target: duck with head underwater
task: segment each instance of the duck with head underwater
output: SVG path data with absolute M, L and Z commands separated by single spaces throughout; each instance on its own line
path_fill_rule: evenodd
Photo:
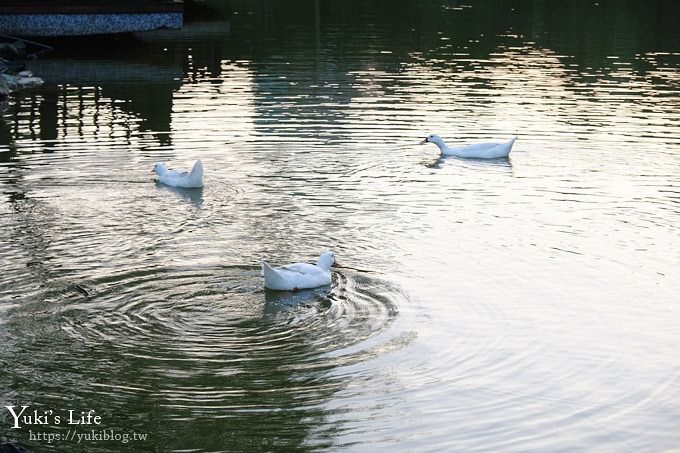
M 203 168 L 201 160 L 197 160 L 190 171 L 171 170 L 163 163 L 156 163 L 152 170 L 158 177 L 158 182 L 172 187 L 187 188 L 199 188 L 203 187 Z
M 316 264 L 302 263 L 295 263 L 275 268 L 262 260 L 262 267 L 264 278 L 264 284 L 265 288 L 273 290 L 295 291 L 303 289 L 309 289 L 331 284 L 331 267 L 337 266 L 334 253 L 327 251 L 321 255 Z

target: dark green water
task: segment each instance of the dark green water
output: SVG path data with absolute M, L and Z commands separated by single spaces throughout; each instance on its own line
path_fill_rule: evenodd
M 678 448 L 680 409 L 680 228 L 680 4 L 670 1 L 468 1 L 270 1 L 210 2 L 190 10 L 184 29 L 112 38 L 54 41 L 55 50 L 28 66 L 47 82 L 40 89 L 19 93 L 0 108 L 0 403 L 51 412 L 48 424 L 25 423 L 13 430 L 10 411 L 0 409 L 0 440 L 21 442 L 39 451 L 558 451 L 658 452 Z M 330 248 L 348 268 L 337 270 L 331 288 L 295 294 L 266 293 L 258 262 L 311 261 Z M 431 132 L 453 143 L 519 137 L 509 160 L 480 161 L 438 157 L 435 146 L 416 144 Z M 204 189 L 186 192 L 155 184 L 149 172 L 156 161 L 184 168 L 200 157 L 206 169 Z M 68 411 L 100 414 L 101 425 L 66 425 Z M 36 440 L 37 433 L 66 436 L 70 439 Z M 102 430 L 128 439 L 103 440 Z

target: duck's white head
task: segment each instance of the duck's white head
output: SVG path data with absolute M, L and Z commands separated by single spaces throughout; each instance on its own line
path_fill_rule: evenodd
M 168 171 L 168 169 L 166 165 L 162 163 L 156 163 L 153 168 L 152 171 L 153 172 L 160 176 Z
M 420 142 L 420 144 L 429 143 L 433 143 L 437 145 L 440 149 L 446 147 L 444 140 L 439 136 L 435 134 L 429 134 L 424 140 Z
M 329 270 L 335 263 L 335 256 L 331 251 L 327 251 L 323 253 L 322 253 L 316 265 L 324 269 Z

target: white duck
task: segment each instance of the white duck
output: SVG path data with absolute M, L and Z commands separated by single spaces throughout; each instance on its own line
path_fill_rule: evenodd
M 332 252 L 328 251 L 322 254 L 315 265 L 307 263 L 297 263 L 275 268 L 262 260 L 262 266 L 264 277 L 264 286 L 269 289 L 294 291 L 328 285 L 331 283 L 331 268 L 335 263 L 335 257 Z
M 508 156 L 517 137 L 513 138 L 507 142 L 501 143 L 484 143 L 474 144 L 452 147 L 448 147 L 440 136 L 435 134 L 431 134 L 423 140 L 420 144 L 428 143 L 430 142 L 436 144 L 439 148 L 442 155 L 469 158 L 476 158 L 489 159 L 506 157 Z
M 158 175 L 158 181 L 168 186 L 186 188 L 199 188 L 203 186 L 203 168 L 201 160 L 197 160 L 192 168 L 190 172 L 173 170 L 168 169 L 166 165 L 162 163 L 156 163 L 154 166 L 152 171 Z

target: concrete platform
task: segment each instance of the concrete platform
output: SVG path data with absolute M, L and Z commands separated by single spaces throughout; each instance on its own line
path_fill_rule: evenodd
M 69 2 L 59 2 L 47 0 L 26 0 L 19 2 L 8 0 L 0 4 L 0 33 L 23 36 L 69 36 L 147 31 L 165 28 L 178 29 L 182 27 L 183 13 L 183 2 L 170 0 L 142 0 L 137 2 L 125 0 L 95 1 L 84 0 Z

